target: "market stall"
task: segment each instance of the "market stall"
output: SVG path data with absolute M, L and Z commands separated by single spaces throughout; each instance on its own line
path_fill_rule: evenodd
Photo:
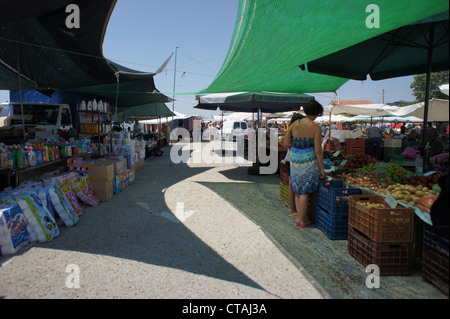
M 31 243 L 38 242 L 47 242 L 56 238 L 65 227 L 72 227 L 76 225 L 86 206 L 96 206 L 101 202 L 109 201 L 116 194 L 125 190 L 134 184 L 136 176 L 136 171 L 144 165 L 145 151 L 145 141 L 132 139 L 128 131 L 112 133 L 112 151 L 102 156 L 94 156 L 93 147 L 84 140 L 66 141 L 56 136 L 50 136 L 39 143 L 35 140 L 28 141 L 25 146 L 10 148 L 4 145 L 0 146 L 2 156 L 6 155 L 8 166 L 3 167 L 0 171 L 15 177 L 14 182 L 9 185 L 3 185 L 0 195 L 0 255 L 8 255 L 16 253 L 21 249 Z M 49 168 L 46 172 L 35 168 Z
M 414 268 L 423 268 L 423 277 L 448 294 L 448 276 L 445 267 L 430 268 L 430 263 L 433 259 L 445 264 L 448 260 L 448 226 L 443 232 L 434 225 L 431 210 L 441 193 L 448 194 L 448 189 L 441 189 L 443 180 L 448 179 L 448 149 L 446 165 L 423 165 L 418 158 L 421 143 L 420 134 L 415 134 L 415 130 L 411 129 L 411 135 L 389 135 L 387 129 L 383 135 L 383 144 L 384 156 L 378 160 L 365 152 L 366 137 L 364 124 L 356 130 L 333 130 L 324 139 L 331 135 L 333 143 L 330 148 L 323 144 L 324 160 L 327 177 L 320 185 L 319 190 L 309 197 L 308 219 L 331 240 L 347 240 L 348 253 L 364 265 L 375 264 L 379 266 L 381 275 L 411 275 Z M 283 163 L 280 167 L 280 198 L 288 204 L 289 178 L 289 166 Z M 440 209 L 439 214 L 449 214 L 446 210 Z M 409 122 L 421 124 L 422 119 Z M 405 118 L 399 117 L 405 123 Z M 363 117 L 355 116 L 358 120 Z M 397 110 L 391 107 L 390 111 Z

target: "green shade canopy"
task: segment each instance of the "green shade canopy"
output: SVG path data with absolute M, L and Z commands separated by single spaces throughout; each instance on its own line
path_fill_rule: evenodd
M 69 91 L 92 95 L 100 99 L 110 101 L 111 105 L 115 105 L 116 99 L 120 108 L 156 103 L 162 103 L 172 101 L 156 89 L 153 78 L 155 74 L 136 71 L 114 63 L 103 56 L 102 45 L 108 22 L 117 0 L 88 1 L 84 0 L 18 0 L 14 1 L 1 1 L 0 10 L 0 90 L 35 90 L 50 95 L 56 91 Z M 70 12 L 65 12 L 68 4 L 75 4 L 79 7 L 80 28 L 70 28 L 65 24 Z
M 113 115 L 113 120 L 121 122 L 125 121 L 142 120 L 146 120 L 154 118 L 163 117 L 170 117 L 176 115 L 163 103 L 153 103 L 151 104 L 141 105 L 127 108 L 124 110 Z
M 448 1 L 438 0 L 380 0 L 375 2 L 379 10 L 380 28 L 367 28 L 366 21 L 372 13 L 365 10 L 374 2 L 370 0 L 345 0 L 341 1 L 329 0 L 314 1 L 298 0 L 240 0 L 239 9 L 229 50 L 221 69 L 212 83 L 202 93 L 237 92 L 248 91 L 259 92 L 263 91 L 309 93 L 335 91 L 349 80 L 344 78 L 307 72 L 300 69 L 300 65 L 304 64 L 387 32 L 443 12 L 448 11 Z

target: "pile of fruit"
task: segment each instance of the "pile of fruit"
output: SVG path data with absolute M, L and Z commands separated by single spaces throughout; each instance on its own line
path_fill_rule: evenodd
M 364 207 L 368 209 L 375 208 L 386 208 L 386 206 L 384 204 L 380 203 L 376 203 L 364 201 L 358 201 L 357 204 Z
M 414 173 L 395 163 L 371 163 L 357 170 L 363 172 L 376 172 L 392 178 L 395 183 L 399 183 L 401 179 L 406 178 L 406 176 L 413 175 Z
M 334 171 L 327 173 L 327 176 L 331 176 L 329 177 L 340 179 L 344 177 L 349 174 L 352 174 L 353 172 L 353 170 L 346 168 L 339 168 Z
M 355 187 L 366 188 L 378 193 L 381 193 L 381 191 L 386 189 L 389 186 L 394 184 L 392 178 L 382 174 L 371 172 L 355 172 L 348 174 L 344 175 L 340 178 L 348 185 L 351 185 Z
M 395 184 L 397 185 L 390 185 L 385 189 L 379 192 L 385 195 L 388 193 L 395 199 L 400 202 L 413 206 L 415 206 L 418 199 L 429 196 L 438 194 L 436 191 L 424 186 L 418 185 L 417 186 L 409 185 Z
M 364 154 L 360 153 L 357 153 L 347 158 L 347 162 L 344 166 L 344 168 L 352 169 L 356 169 L 361 168 L 370 164 L 370 163 L 374 163 L 377 161 L 374 159 L 369 155 Z
M 423 176 L 423 175 L 419 176 L 415 175 L 415 176 L 406 177 L 406 176 L 400 179 L 399 182 L 400 184 L 417 186 L 420 185 L 424 187 L 432 188 L 444 174 L 440 171 L 437 171 L 437 172 L 431 175 L 427 176 Z

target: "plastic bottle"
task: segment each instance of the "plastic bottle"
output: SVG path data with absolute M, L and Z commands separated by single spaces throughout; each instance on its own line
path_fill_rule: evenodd
M 36 153 L 34 149 L 30 146 L 28 148 L 28 163 L 30 166 L 34 166 L 37 165 Z
M 28 147 L 24 146 L 21 146 L 22 156 L 21 155 L 21 160 L 22 168 L 25 168 L 29 166 L 28 157 Z
M 47 145 L 44 145 L 44 147 L 46 155 L 46 161 L 49 162 L 51 161 L 51 158 L 49 149 Z
M 421 154 L 418 154 L 415 161 L 415 170 L 416 174 L 420 174 L 419 175 L 423 174 L 423 160 L 420 155 Z
M 14 160 L 13 153 L 11 148 L 9 148 L 7 154 L 8 158 L 8 162 L 7 167 L 10 169 L 14 169 Z
M 59 155 L 59 150 L 56 144 L 55 146 L 54 144 L 53 149 L 55 160 L 59 160 L 60 156 Z
M 16 169 L 20 169 L 23 168 L 22 163 L 22 148 L 21 150 L 20 146 L 16 146 L 15 152 L 16 150 L 15 163 L 15 167 Z
M 0 156 L 0 168 L 6 168 L 8 164 L 8 157 L 5 149 L 2 148 Z
M 49 161 L 54 161 L 55 159 L 53 149 L 51 146 L 47 146 L 49 157 Z
M 34 147 L 36 155 L 36 161 L 38 165 L 43 163 L 42 156 L 42 152 L 38 144 L 37 143 Z
M 41 151 L 42 157 L 42 162 L 45 163 L 48 161 L 47 154 L 45 147 L 44 148 L 43 144 L 40 144 L 39 146 Z

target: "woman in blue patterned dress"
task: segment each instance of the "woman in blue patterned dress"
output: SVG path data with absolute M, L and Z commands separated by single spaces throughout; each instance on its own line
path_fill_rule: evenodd
M 296 225 L 302 228 L 306 227 L 310 223 L 307 219 L 308 201 L 308 195 L 317 191 L 319 184 L 319 179 L 325 178 L 323 159 L 323 154 L 321 146 L 322 141 L 321 128 L 313 121 L 324 112 L 321 104 L 313 100 L 303 107 L 306 117 L 293 123 L 288 129 L 286 136 L 286 143 L 291 145 L 290 152 L 290 186 L 295 193 L 295 201 L 297 212 Z

